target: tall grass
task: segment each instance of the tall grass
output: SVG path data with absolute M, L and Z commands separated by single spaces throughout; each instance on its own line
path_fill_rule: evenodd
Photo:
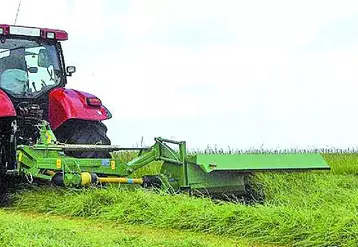
M 344 175 L 349 174 L 358 175 L 358 152 L 355 153 L 347 151 L 344 154 L 344 152 L 339 154 L 335 153 L 324 153 L 322 154 L 325 159 L 329 164 L 331 168 L 331 172 L 334 174 L 342 174 Z
M 25 193 L 21 195 L 17 205 L 17 209 L 34 210 L 41 212 L 108 220 L 120 223 L 141 224 L 153 226 L 160 228 L 188 229 L 208 233 L 220 234 L 233 237 L 244 237 L 256 241 L 277 244 L 289 244 L 295 246 L 358 246 L 358 240 L 356 234 L 358 230 L 356 203 L 349 206 L 339 197 L 332 199 L 328 202 L 323 198 L 320 204 L 318 199 L 307 200 L 307 194 L 305 202 L 300 202 L 299 199 L 288 200 L 284 196 L 277 201 L 271 200 L 265 205 L 247 206 L 238 204 L 222 203 L 216 203 L 208 199 L 190 198 L 184 195 L 164 196 L 140 190 L 132 191 L 120 190 L 109 188 L 104 190 L 96 189 L 79 192 L 48 189 L 43 191 Z M 358 194 L 355 188 L 347 203 L 357 202 Z
M 265 203 L 250 206 L 225 202 L 215 202 L 206 198 L 195 198 L 184 195 L 164 195 L 139 189 L 134 190 L 119 189 L 115 187 L 110 187 L 106 189 L 75 190 L 49 189 L 34 191 L 28 191 L 16 195 L 17 201 L 14 205 L 17 209 L 26 210 L 107 220 L 120 223 L 141 224 L 162 228 L 185 229 L 202 232 L 220 234 L 224 236 L 243 237 L 259 242 L 295 246 L 358 246 L 358 178 L 355 168 L 358 161 L 358 154 L 324 154 L 325 159 L 332 166 L 332 171 L 318 171 L 298 173 L 268 173 L 264 172 L 255 174 L 254 183 L 265 192 Z

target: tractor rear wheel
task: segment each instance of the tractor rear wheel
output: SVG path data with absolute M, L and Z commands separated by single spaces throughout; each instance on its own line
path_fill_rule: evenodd
M 70 144 L 93 144 L 110 145 L 111 142 L 107 135 L 107 128 L 102 122 L 96 121 L 81 120 L 75 119 L 77 120 L 70 120 L 60 127 L 54 131 L 55 135 L 59 142 Z M 110 152 L 87 152 L 73 151 L 69 151 L 64 153 L 70 157 L 83 158 L 111 158 Z

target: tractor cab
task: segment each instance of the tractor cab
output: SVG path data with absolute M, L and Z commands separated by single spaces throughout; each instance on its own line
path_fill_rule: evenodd
M 67 40 L 67 34 L 63 31 L 35 28 L 14 26 L 0 25 L 0 89 L 4 90 L 9 95 L 16 98 L 35 98 L 55 87 L 64 86 L 66 83 L 66 74 L 62 57 L 62 52 L 59 40 Z M 70 67 L 69 72 L 74 72 L 74 67 Z
M 38 134 L 36 125 L 43 120 L 49 120 L 49 111 L 50 95 L 53 90 L 57 88 L 64 88 L 66 81 L 66 77 L 70 73 L 66 73 L 60 41 L 67 40 L 67 34 L 65 31 L 30 27 L 3 25 L 0 24 L 0 92 L 8 97 L 16 114 L 16 123 L 20 138 L 18 143 L 23 144 L 27 144 L 34 140 Z

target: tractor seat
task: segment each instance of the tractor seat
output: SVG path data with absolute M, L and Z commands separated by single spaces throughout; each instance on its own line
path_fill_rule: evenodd
M 27 85 L 28 80 L 28 76 L 26 72 L 26 71 L 19 69 L 6 69 L 0 76 L 0 88 L 4 89 L 10 93 L 17 94 L 22 94 L 27 90 L 28 84 Z

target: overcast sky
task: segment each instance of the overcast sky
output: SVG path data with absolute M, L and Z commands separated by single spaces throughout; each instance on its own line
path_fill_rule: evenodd
M 282 1 L 165 0 L 120 1 L 112 0 L 96 1 L 74 0 L 23 0 L 16 24 L 64 29 L 69 33 L 69 40 L 63 44 L 67 65 L 76 65 L 77 71 L 69 80 L 68 87 L 89 92 L 98 96 L 113 113 L 113 118 L 106 122 L 113 143 L 126 146 L 136 145 L 143 135 L 146 145 L 152 144 L 154 137 L 159 136 L 187 141 L 189 148 L 204 149 L 208 144 L 212 146 L 241 148 L 260 147 L 321 147 L 330 146 L 341 147 L 358 146 L 358 1 L 320 1 L 316 0 Z M 0 23 L 14 23 L 18 1 L 0 0 L 2 11 Z

